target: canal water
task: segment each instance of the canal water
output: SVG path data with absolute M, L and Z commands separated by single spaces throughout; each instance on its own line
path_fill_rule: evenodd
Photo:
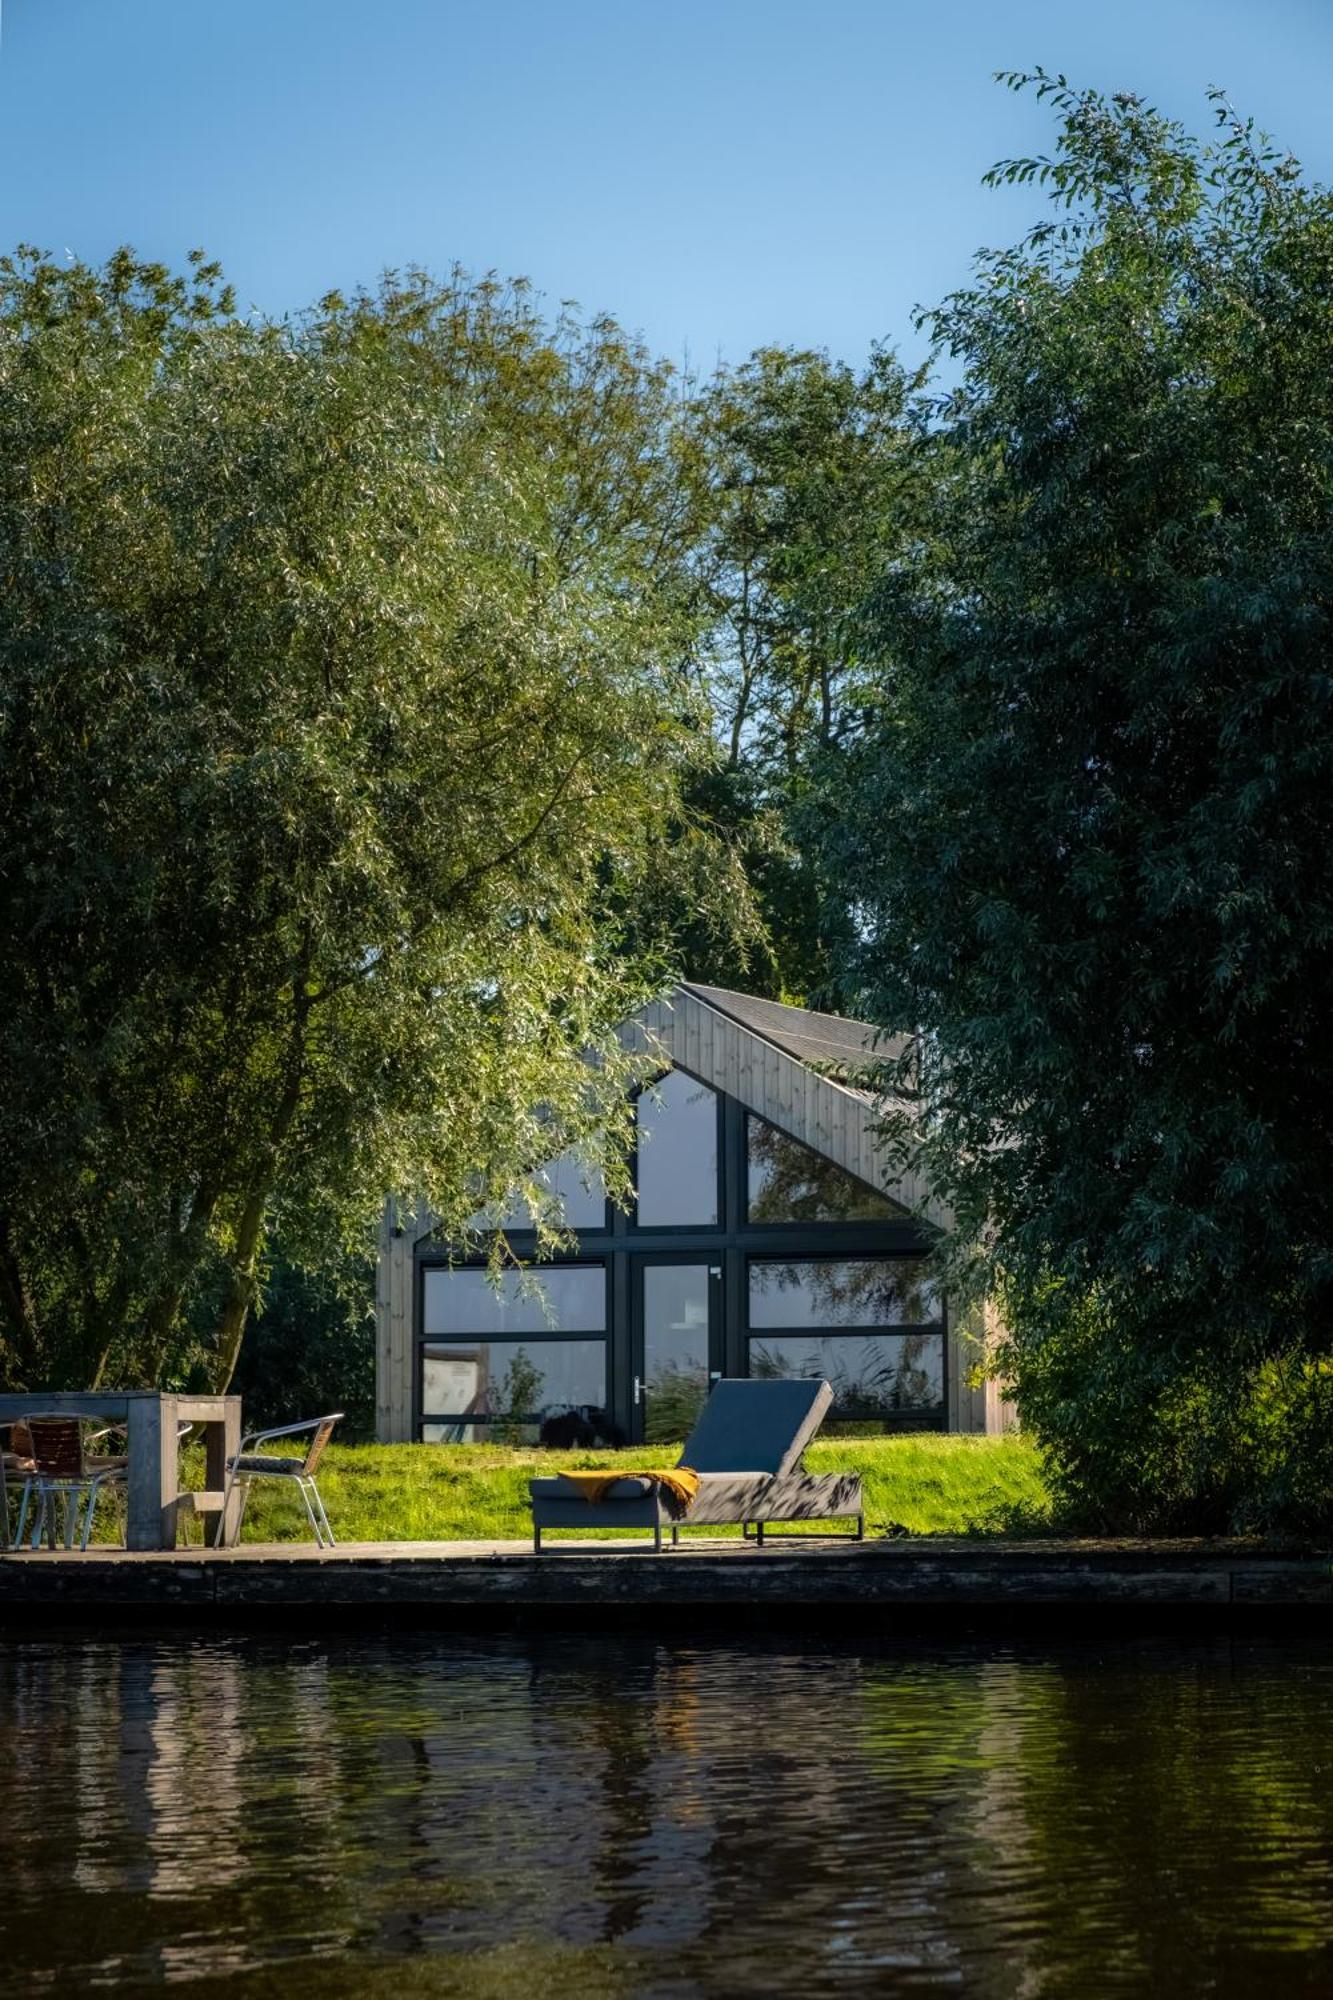
M 0 1993 L 69 1996 L 178 1987 L 208 1996 L 475 1996 L 475 2000 L 690 2000 L 690 1996 L 954 1994 L 977 2000 L 1055 1995 L 1327 1995 L 1333 1992 L 1333 1659 L 1323 1647 L 1091 1645 L 1076 1648 L 704 1643 L 680 1640 L 386 1636 L 0 1640 Z

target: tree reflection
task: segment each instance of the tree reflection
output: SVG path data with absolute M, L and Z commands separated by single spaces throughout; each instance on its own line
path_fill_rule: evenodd
M 749 1218 L 754 1223 L 902 1220 L 907 1211 L 818 1152 L 752 1114 L 746 1119 L 749 1184 Z
M 750 1263 L 750 1325 L 766 1327 L 860 1328 L 936 1323 L 940 1312 L 939 1296 L 920 1258 L 810 1258 L 755 1258 Z
M 941 1403 L 943 1390 L 941 1344 L 939 1334 L 921 1333 L 895 1336 L 823 1337 L 816 1335 L 789 1337 L 751 1337 L 750 1376 L 760 1379 L 797 1378 L 828 1381 L 834 1393 L 834 1412 L 841 1421 L 873 1421 L 907 1411 L 932 1407 Z
M 967 1992 L 982 1999 L 1171 1992 L 1326 1994 L 1333 1981 L 1333 1792 L 1325 1781 L 1333 1671 L 1321 1653 L 1148 1646 L 1011 1650 L 812 1643 L 667 1643 L 651 1636 L 539 1641 L 417 1638 L 380 1638 L 59 1644 L 0 1648 L 0 1753 L 8 1768 L 0 1945 L 14 1991 L 72 1992 L 186 1982 L 197 1999 L 286 1992 L 293 1958 L 320 1993 L 607 1994 L 841 1995 L 851 1989 Z

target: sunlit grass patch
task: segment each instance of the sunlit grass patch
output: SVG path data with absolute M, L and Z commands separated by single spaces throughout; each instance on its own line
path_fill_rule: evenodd
M 485 1445 L 331 1446 L 319 1470 L 320 1485 L 335 1533 L 343 1542 L 522 1539 L 531 1533 L 527 1481 L 565 1468 L 623 1470 L 674 1463 L 680 1447 L 659 1445 L 620 1452 L 558 1452 Z M 863 1477 L 869 1533 L 897 1526 L 916 1534 L 984 1534 L 1018 1530 L 1040 1532 L 1050 1524 L 1050 1506 L 1035 1445 L 1021 1437 L 985 1438 L 916 1435 L 873 1439 L 829 1439 L 812 1445 L 805 1459 L 811 1471 L 856 1471 Z M 304 1539 L 310 1532 L 295 1488 L 261 1480 L 252 1490 L 243 1536 L 247 1542 Z M 736 1535 L 739 1528 L 712 1528 L 694 1534 Z M 812 1532 L 831 1532 L 827 1525 L 809 1524 Z

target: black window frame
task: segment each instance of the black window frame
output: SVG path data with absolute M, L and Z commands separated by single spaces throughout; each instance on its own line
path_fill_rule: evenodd
M 454 1413 L 428 1413 L 425 1407 L 424 1377 L 427 1346 L 471 1339 L 505 1340 L 522 1344 L 554 1344 L 571 1340 L 597 1340 L 604 1349 L 605 1406 L 609 1414 L 613 1409 L 615 1370 L 614 1355 L 615 1341 L 612 1259 L 608 1253 L 588 1254 L 581 1242 L 575 1250 L 535 1262 L 531 1267 L 539 1277 L 544 1270 L 579 1265 L 600 1267 L 603 1274 L 603 1327 L 544 1327 L 519 1336 L 488 1333 L 484 1328 L 473 1333 L 441 1334 L 425 1332 L 425 1281 L 430 1272 L 487 1270 L 485 1257 L 450 1258 L 446 1255 L 428 1255 L 417 1259 L 416 1281 L 413 1404 L 416 1441 L 426 1442 L 422 1435 L 425 1424 L 463 1421 Z M 509 1421 L 530 1422 L 537 1419 L 520 1417 Z
M 607 1201 L 603 1228 L 575 1231 L 573 1246 L 540 1257 L 539 1270 L 569 1262 L 602 1264 L 606 1275 L 606 1327 L 603 1335 L 607 1353 L 606 1406 L 612 1421 L 630 1436 L 634 1421 L 631 1396 L 637 1303 L 633 1276 L 636 1258 L 669 1257 L 721 1266 L 722 1272 L 717 1351 L 725 1374 L 746 1375 L 749 1368 L 749 1264 L 755 1258 L 785 1262 L 920 1259 L 929 1254 L 936 1237 L 930 1225 L 908 1215 L 889 1221 L 754 1223 L 749 1221 L 746 1122 L 752 1108 L 732 1093 L 697 1076 L 685 1063 L 673 1066 L 714 1092 L 719 1111 L 719 1223 L 690 1225 L 642 1225 L 633 1212 Z M 446 1239 L 422 1238 L 414 1254 L 412 1432 L 420 1440 L 423 1417 L 421 1354 L 425 1272 L 444 1266 L 486 1265 L 485 1236 L 463 1254 L 450 1255 Z M 953 1336 L 949 1300 L 941 1295 L 939 1319 L 910 1326 L 828 1329 L 848 1335 L 942 1330 L 944 1403 L 887 1420 L 884 1429 L 948 1429 L 958 1396 L 949 1343 Z M 519 1258 L 533 1260 L 536 1244 L 535 1230 L 506 1231 Z M 786 1333 L 809 1338 L 811 1327 L 792 1327 Z M 758 1329 L 777 1334 L 785 1329 Z

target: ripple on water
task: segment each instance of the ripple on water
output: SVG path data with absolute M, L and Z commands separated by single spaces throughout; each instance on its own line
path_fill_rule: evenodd
M 1318 1649 L 1136 1646 L 1073 1649 L 745 1644 L 674 1646 L 646 1639 L 446 1641 L 399 1634 L 293 1643 L 278 1639 L 12 1642 L 0 1648 L 0 1763 L 8 1775 L 0 1837 L 0 1960 L 12 1992 L 65 1994 L 182 1985 L 198 1996 L 287 1994 L 296 1975 L 321 1996 L 431 1993 L 660 2000 L 706 1995 L 962 1992 L 970 1996 L 1327 1994 L 1333 1987 L 1333 1666 Z

